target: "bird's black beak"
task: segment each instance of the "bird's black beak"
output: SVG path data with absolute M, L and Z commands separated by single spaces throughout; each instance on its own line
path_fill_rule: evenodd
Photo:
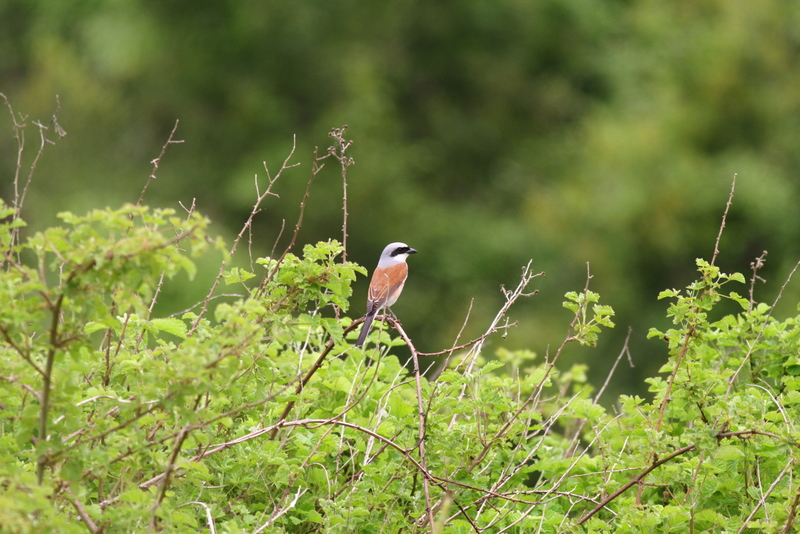
M 407 251 L 408 254 L 414 254 L 418 252 L 418 251 L 414 249 L 409 247 Z

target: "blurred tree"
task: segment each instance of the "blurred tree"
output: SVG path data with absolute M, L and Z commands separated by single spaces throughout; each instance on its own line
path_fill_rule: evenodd
M 588 0 L 403 2 L 312 1 L 296 3 L 152 1 L 2 0 L 0 4 L 0 87 L 17 109 L 36 119 L 49 116 L 59 94 L 62 126 L 71 134 L 41 160 L 29 195 L 27 219 L 36 227 L 53 222 L 57 210 L 78 211 L 137 198 L 154 158 L 178 118 L 184 144 L 170 148 L 146 201 L 169 206 L 192 201 L 231 232 L 237 231 L 254 198 L 253 176 L 284 161 L 296 133 L 301 164 L 277 188 L 283 199 L 270 203 L 255 229 L 254 253 L 267 255 L 284 222 L 291 228 L 308 177 L 313 146 L 327 147 L 329 128 L 348 124 L 356 164 L 348 172 L 351 258 L 370 267 L 386 242 L 401 239 L 419 249 L 405 296 L 396 309 L 423 351 L 448 346 L 476 298 L 466 335 L 478 333 L 501 298 L 499 284 L 512 284 L 527 259 L 549 274 L 540 281 L 541 294 L 517 310 L 522 326 L 511 332 L 505 344 L 544 350 L 562 338 L 569 313 L 556 313 L 564 291 L 583 287 L 588 261 L 594 276 L 591 284 L 618 311 L 619 332 L 604 346 L 609 361 L 591 367 L 604 375 L 630 323 L 634 328 L 634 357 L 643 364 L 616 377 L 636 383 L 667 357 L 645 338 L 644 324 L 658 324 L 664 308 L 653 300 L 663 287 L 680 287 L 693 277 L 695 256 L 710 257 L 733 173 L 738 173 L 737 194 L 723 241 L 720 266 L 741 271 L 765 248 L 771 251 L 764 273 L 774 295 L 799 253 L 797 147 L 800 143 L 800 4 L 775 0 L 705 0 L 664 4 L 651 0 L 593 2 Z M 341 235 L 341 182 L 338 169 L 329 168 L 315 182 L 300 238 L 304 243 Z M 2 175 L 12 177 L 16 148 L 6 140 L 0 149 Z M 203 294 L 200 281 L 195 295 L 191 287 L 164 306 L 184 307 Z M 361 314 L 365 280 L 351 312 Z M 800 294 L 795 285 L 786 302 Z M 8 179 L 0 192 L 9 196 Z

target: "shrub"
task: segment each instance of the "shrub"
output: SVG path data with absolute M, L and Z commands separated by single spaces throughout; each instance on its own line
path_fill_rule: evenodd
M 367 271 L 343 258 L 344 245 L 332 240 L 256 261 L 252 270 L 226 266 L 238 240 L 230 250 L 207 233 L 209 221 L 191 209 L 186 216 L 136 205 L 59 216 L 64 223 L 22 239 L 20 210 L 0 202 L 3 259 L 0 282 L 0 523 L 4 532 L 333 532 L 792 532 L 800 495 L 797 472 L 800 389 L 800 331 L 797 317 L 781 321 L 771 316 L 771 307 L 727 289 L 745 281 L 743 275 L 722 273 L 713 262 L 698 260 L 699 279 L 683 291 L 664 291 L 675 328 L 650 333 L 670 346 L 664 377 L 650 379 L 653 400 L 622 396 L 610 412 L 586 381 L 584 365 L 561 371 L 554 365 L 568 343 L 594 344 L 602 327 L 612 327 L 612 313 L 589 288 L 568 294 L 565 306 L 575 314 L 561 347 L 543 361 L 532 352 L 497 350 L 491 359 L 482 355 L 486 338 L 504 328 L 507 311 L 537 275 L 528 267 L 484 336 L 438 354 L 420 354 L 395 318 L 382 318 L 400 334 L 398 338 L 376 327 L 363 351 L 351 346 L 357 322 L 345 317 L 355 275 Z M 163 318 L 152 311 L 163 285 L 179 272 L 194 273 L 194 259 L 212 249 L 224 251 L 220 274 L 204 301 L 188 311 Z M 429 379 L 420 372 L 422 360 L 446 355 L 447 368 Z M 244 294 L 211 304 L 219 281 L 239 287 Z M 393 347 L 405 343 L 411 350 L 410 370 L 393 355 Z M 722 300 L 735 302 L 742 310 L 726 316 L 716 312 Z

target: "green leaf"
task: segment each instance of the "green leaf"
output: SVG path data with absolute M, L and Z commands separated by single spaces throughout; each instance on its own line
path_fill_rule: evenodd
M 729 275 L 729 279 L 743 284 L 746 282 L 743 274 L 739 273 L 733 273 Z
M 324 517 L 314 510 L 308 510 L 303 513 L 303 515 L 306 521 L 313 523 L 322 524 Z
M 175 318 L 158 318 L 150 321 L 150 324 L 159 330 L 176 336 L 182 339 L 185 339 L 187 334 L 187 326 L 182 320 Z
M 252 273 L 243 269 L 234 266 L 231 270 L 225 272 L 223 276 L 224 280 L 227 285 L 242 283 L 256 276 Z

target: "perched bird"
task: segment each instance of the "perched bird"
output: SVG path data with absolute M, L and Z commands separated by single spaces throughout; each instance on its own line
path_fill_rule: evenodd
M 386 246 L 382 253 L 378 264 L 373 273 L 369 288 L 366 314 L 360 334 L 355 344 L 356 348 L 362 346 L 369 332 L 372 322 L 379 311 L 383 308 L 388 308 L 396 302 L 401 293 L 408 274 L 407 257 L 411 254 L 418 253 L 416 250 L 401 242 L 395 242 Z

